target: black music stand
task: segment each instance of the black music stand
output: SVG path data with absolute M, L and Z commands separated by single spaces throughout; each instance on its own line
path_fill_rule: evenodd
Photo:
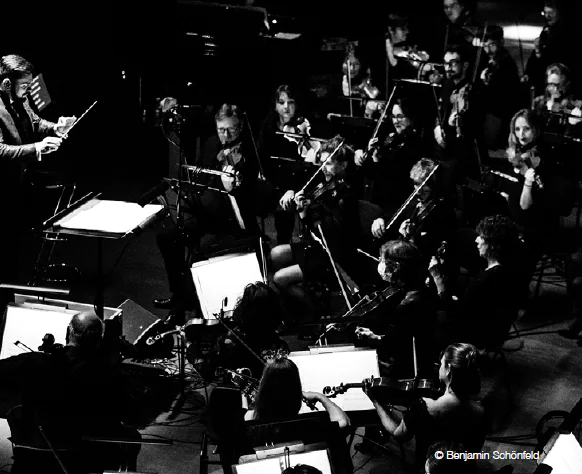
M 92 237 L 97 239 L 97 288 L 95 300 L 95 310 L 98 316 L 103 320 L 104 310 L 103 251 L 103 239 L 121 239 L 131 234 L 136 235 L 167 212 L 163 205 L 151 204 L 142 207 L 136 203 L 129 203 L 121 201 L 110 201 L 100 199 L 101 193 L 91 192 L 65 208 L 43 223 L 42 230 L 58 234 L 65 234 L 86 237 Z M 103 221 L 105 216 L 107 222 Z

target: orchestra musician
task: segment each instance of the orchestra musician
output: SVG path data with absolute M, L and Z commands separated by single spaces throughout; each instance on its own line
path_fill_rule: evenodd
M 488 65 L 481 73 L 481 79 L 484 85 L 485 125 L 485 143 L 490 150 L 504 149 L 507 147 L 507 140 L 506 131 L 513 116 L 520 108 L 520 93 L 521 87 L 517 65 L 505 47 L 503 29 L 498 25 L 488 25 L 485 32 L 483 49 L 488 58 Z
M 287 343 L 279 337 L 277 331 L 283 319 L 283 308 L 278 293 L 267 285 L 261 282 L 247 284 L 241 297 L 237 302 L 233 310 L 233 320 L 236 333 L 246 344 L 250 350 L 243 346 L 237 338 L 228 334 L 219 341 L 218 365 L 225 368 L 232 369 L 248 368 L 254 378 L 260 378 L 264 364 L 260 363 L 254 354 L 258 355 L 264 363 L 279 351 L 286 353 L 290 352 Z
M 486 261 L 486 267 L 464 288 L 455 288 L 448 277 L 441 258 L 432 257 L 429 269 L 437 290 L 441 304 L 438 337 L 440 348 L 456 340 L 466 340 L 480 349 L 499 347 L 506 338 L 512 323 L 517 316 L 520 305 L 525 299 L 529 292 L 530 273 L 527 268 L 527 256 L 524 243 L 520 240 L 518 228 L 512 220 L 505 216 L 497 215 L 484 218 L 476 227 L 475 238 L 476 247 L 480 257 Z M 453 298 L 454 292 L 458 298 Z
M 138 441 L 142 438 L 137 430 L 124 424 L 131 407 L 127 381 L 107 354 L 104 343 L 105 324 L 93 312 L 83 312 L 73 316 L 68 327 L 67 346 L 45 352 L 28 352 L 0 360 L 0 374 L 4 389 L 12 389 L 20 396 L 22 412 L 13 423 L 12 435 L 15 443 L 34 447 L 15 457 L 12 472 L 64 472 L 50 454 L 39 457 L 34 455 L 34 448 L 48 450 L 47 444 L 39 429 L 40 424 L 52 445 L 58 449 L 67 448 L 60 453 L 71 452 L 71 457 L 62 455 L 69 472 L 101 472 L 105 469 L 117 470 L 126 455 L 128 469 L 135 470 L 137 458 L 140 448 L 139 444 L 125 446 L 123 451 L 118 444 L 106 443 L 80 443 L 83 436 L 117 438 Z
M 562 13 L 559 2 L 555 0 L 544 0 L 543 13 L 544 20 L 546 24 L 536 42 L 536 47 L 527 61 L 526 73 L 522 79 L 523 82 L 534 88 L 535 96 L 543 95 L 545 86 L 544 77 L 547 69 L 551 64 L 560 63 L 572 68 L 577 66 L 575 50 L 576 39 L 574 30 L 577 25 L 567 25 L 566 18 Z
M 332 258 L 352 277 L 358 273 L 356 246 L 360 227 L 357 199 L 353 179 L 353 154 L 340 137 L 338 136 L 321 146 L 321 160 L 323 164 L 317 176 L 325 178 L 313 189 L 308 189 L 297 192 L 290 190 L 281 199 L 282 209 L 296 209 L 302 218 L 304 230 L 302 242 L 280 245 L 273 248 L 271 252 L 271 259 L 274 270 L 273 282 L 283 294 L 306 308 L 305 313 L 317 314 L 318 310 L 299 283 L 307 281 L 333 281 L 334 278 L 329 257 L 319 240 L 323 240 L 319 230 L 320 224 Z
M 34 72 L 32 64 L 24 58 L 18 55 L 11 54 L 0 58 L 0 200 L 6 204 L 4 218 L 6 223 L 10 223 L 10 230 L 4 233 L 4 243 L 0 252 L 0 282 L 13 281 L 17 276 L 19 250 L 23 237 L 29 229 L 26 228 L 33 210 L 30 200 L 31 190 L 29 186 L 30 177 L 25 172 L 41 161 L 44 156 L 57 150 L 76 120 L 76 117 L 59 117 L 57 124 L 43 119 L 33 111 L 29 94 Z M 3 302 L 0 300 L 0 312 L 3 312 Z
M 575 99 L 572 90 L 571 73 L 570 68 L 560 63 L 555 63 L 547 67 L 545 74 L 546 89 L 544 94 L 535 98 L 533 105 L 533 109 L 544 118 L 545 132 L 553 132 L 559 135 L 582 135 L 581 128 L 582 118 L 575 117 L 582 117 L 582 101 Z
M 381 207 L 385 215 L 391 216 L 414 189 L 409 179 L 411 167 L 425 154 L 425 145 L 417 127 L 417 114 L 412 101 L 406 98 L 400 98 L 395 101 L 391 108 L 390 116 L 394 131 L 390 133 L 381 133 L 379 137 L 373 137 L 368 144 L 368 152 L 360 149 L 355 151 L 355 164 L 364 177 L 364 188 L 362 199 Z
M 297 134 L 309 134 L 311 126 L 309 121 L 303 116 L 298 115 L 302 112 L 299 97 L 295 90 L 285 84 L 278 87 L 274 96 L 274 108 L 266 117 L 261 127 L 257 145 L 258 151 L 265 169 L 266 178 L 282 192 L 292 189 L 299 189 L 308 179 L 310 168 L 307 164 L 314 162 L 321 143 L 297 139 L 290 139 L 276 132 L 289 132 Z M 295 216 L 293 212 L 283 210 L 279 205 L 274 214 L 277 244 L 286 244 L 290 242 L 295 224 Z M 299 168 L 295 164 L 287 166 L 276 158 L 286 158 L 296 160 L 300 162 Z
M 466 46 L 449 46 L 444 57 L 446 79 L 443 85 L 440 99 L 441 103 L 439 119 L 443 121 L 437 124 L 434 131 L 435 140 L 438 145 L 437 152 L 452 175 L 452 179 L 458 182 L 468 176 L 480 179 L 481 152 L 480 147 L 482 140 L 484 116 L 483 107 L 483 86 L 480 79 L 472 77 L 470 67 L 472 59 L 470 55 L 471 50 Z
M 443 0 L 443 9 L 446 19 L 445 32 L 444 37 L 442 42 L 438 42 L 438 47 L 452 45 L 472 44 L 482 26 L 476 18 L 476 2 L 472 0 Z
M 398 440 L 404 442 L 416 438 L 416 463 L 419 468 L 425 467 L 429 446 L 438 441 L 452 441 L 460 443 L 470 452 L 479 452 L 484 442 L 487 430 L 483 407 L 472 398 L 480 393 L 481 383 L 477 362 L 477 351 L 474 346 L 464 343 L 456 343 L 447 347 L 440 355 L 439 379 L 445 387 L 444 394 L 437 399 L 421 398 L 409 408 L 401 418 L 392 407 L 375 399 L 373 390 L 365 391 L 373 402 L 385 430 Z
M 368 323 L 364 323 L 356 328 L 355 333 L 357 339 L 377 349 L 381 375 L 397 379 L 414 376 L 413 336 L 415 338 L 418 369 L 421 377 L 430 373 L 435 354 L 433 337 L 436 314 L 434 307 L 435 302 L 425 284 L 426 270 L 418 248 L 412 243 L 395 239 L 384 244 L 380 250 L 380 260 L 378 266 L 378 273 L 387 285 L 395 292 L 370 315 L 365 316 Z
M 374 100 L 379 98 L 380 92 L 372 75 L 370 64 L 370 59 L 364 54 L 362 46 L 357 43 L 352 42 L 347 45 L 345 57 L 342 66 L 342 92 L 344 97 L 355 98 L 360 98 L 364 107 L 360 107 L 364 110 L 364 116 L 370 118 L 378 109 L 378 103 Z
M 559 216 L 567 214 L 570 210 L 573 202 L 573 185 L 560 175 L 556 167 L 556 161 L 552 156 L 551 149 L 544 143 L 539 115 L 524 108 L 514 116 L 510 126 L 509 147 L 507 151 L 509 161 L 517 175 L 518 184 L 512 188 L 508 194 L 509 212 L 514 221 L 522 228 L 525 240 L 532 249 L 533 255 L 539 257 L 544 247 L 553 245 L 553 239 L 559 226 Z
M 172 310 L 170 315 L 174 317 L 178 325 L 183 320 L 185 308 L 196 303 L 192 301 L 195 293 L 190 273 L 184 258 L 184 246 L 197 247 L 202 236 L 209 235 L 212 243 L 226 243 L 246 236 L 261 235 L 256 220 L 256 204 L 260 199 L 261 192 L 258 180 L 259 164 L 253 148 L 248 142 L 244 128 L 244 116 L 242 111 L 237 105 L 223 104 L 216 113 L 215 120 L 217 135 L 207 141 L 197 164 L 201 169 L 222 172 L 219 176 L 202 172 L 191 179 L 202 187 L 203 193 L 187 192 L 188 209 L 184 217 L 182 230 L 173 221 L 170 226 L 159 231 L 157 235 L 157 244 L 164 261 L 172 298 L 154 299 L 155 306 Z
M 301 408 L 304 396 L 309 401 L 322 404 L 332 422 L 338 422 L 340 428 L 346 428 L 350 426 L 350 419 L 343 410 L 321 393 L 315 392 L 302 392 L 301 382 L 298 369 L 295 363 L 286 357 L 278 357 L 265 366 L 260 382 L 254 410 L 248 410 L 245 415 L 245 420 L 259 420 L 263 422 L 270 422 L 296 418 Z
M 455 234 L 457 227 L 457 222 L 455 212 L 448 199 L 444 196 L 441 178 L 437 170 L 423 186 L 424 182 L 436 166 L 435 162 L 427 158 L 422 158 L 412 168 L 409 175 L 415 188 L 418 192 L 416 202 L 410 217 L 401 222 L 398 233 L 404 240 L 408 240 L 416 245 L 427 264 L 432 256 L 436 253 L 443 241 L 447 241 L 450 245 L 454 247 Z M 382 238 L 386 232 L 386 225 L 390 216 L 378 218 L 372 225 L 372 234 L 378 238 Z

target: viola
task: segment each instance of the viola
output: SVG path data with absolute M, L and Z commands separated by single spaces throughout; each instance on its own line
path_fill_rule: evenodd
M 254 407 L 258 394 L 259 380 L 252 377 L 250 369 L 246 368 L 241 368 L 234 370 L 228 369 L 221 367 L 217 367 L 215 371 L 215 376 L 217 377 L 228 376 L 231 383 L 232 383 L 241 390 L 242 394 L 246 396 L 249 402 L 250 407 Z
M 343 383 L 338 386 L 331 387 L 329 386 L 324 387 L 323 394 L 329 398 L 333 398 L 353 388 L 361 388 L 366 392 L 374 392 L 374 398 L 381 402 L 402 405 L 406 405 L 412 401 L 420 397 L 437 398 L 442 394 L 437 385 L 433 380 L 420 378 L 404 379 L 396 379 L 388 377 L 372 377 L 359 383 Z
M 468 83 L 452 93 L 450 97 L 450 102 L 452 106 L 448 121 L 449 126 L 456 128 L 457 139 L 463 137 L 463 117 L 469 108 L 469 97 L 472 87 L 470 83 Z

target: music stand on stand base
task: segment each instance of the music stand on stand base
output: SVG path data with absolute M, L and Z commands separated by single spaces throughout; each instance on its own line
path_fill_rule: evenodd
M 100 200 L 101 193 L 89 193 L 43 223 L 41 230 L 59 235 L 64 234 L 97 238 L 97 286 L 95 300 L 95 310 L 98 316 L 103 320 L 104 296 L 103 247 L 103 239 L 121 239 L 131 234 L 136 234 L 162 216 L 165 211 L 163 205 L 149 204 L 143 207 L 138 204 L 121 201 Z

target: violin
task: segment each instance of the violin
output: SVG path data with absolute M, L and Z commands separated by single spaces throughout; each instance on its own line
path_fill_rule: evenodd
M 520 155 L 520 157 L 526 170 L 529 169 L 535 169 L 541 163 L 541 159 L 537 151 L 537 147 L 533 146 L 525 152 Z M 536 173 L 534 182 L 537 189 L 543 189 L 543 183 L 540 178 L 538 174 Z
M 309 140 L 311 126 L 308 120 L 304 118 L 300 118 L 295 121 L 295 124 L 285 124 L 282 131 L 286 139 L 293 143 L 297 144 L 298 148 L 298 155 L 306 161 L 314 164 L 318 162 L 318 154 L 321 147 L 321 142 L 316 140 Z M 286 134 L 303 135 L 306 137 L 302 138 Z
M 250 369 L 246 368 L 241 368 L 234 370 L 221 367 L 217 367 L 215 371 L 215 376 L 217 377 L 228 376 L 230 382 L 240 389 L 243 395 L 245 395 L 251 408 L 255 405 L 258 394 L 259 380 L 252 377 Z
M 443 198 L 439 198 L 437 199 L 433 199 L 427 203 L 422 206 L 419 211 L 414 213 L 409 222 L 408 233 L 404 240 L 413 241 L 419 235 L 423 225 L 424 220 L 431 215 L 434 210 L 443 202 Z
M 470 83 L 468 83 L 452 93 L 450 97 L 450 102 L 452 106 L 448 121 L 449 126 L 454 127 L 456 130 L 457 139 L 463 137 L 463 117 L 469 108 L 469 97 L 472 87 Z
M 403 289 L 393 286 L 389 286 L 385 289 L 373 292 L 363 298 L 350 310 L 340 318 L 360 318 L 374 310 L 387 300 L 396 298 L 397 295 L 402 295 Z
M 374 392 L 374 398 L 381 402 L 405 405 L 420 397 L 424 397 L 436 399 L 442 394 L 434 380 L 418 378 L 397 380 L 389 377 L 372 377 L 359 383 L 343 383 L 338 386 L 331 387 L 327 386 L 323 388 L 323 394 L 329 398 L 333 398 L 354 388 L 361 388 L 366 392 L 370 391 Z

